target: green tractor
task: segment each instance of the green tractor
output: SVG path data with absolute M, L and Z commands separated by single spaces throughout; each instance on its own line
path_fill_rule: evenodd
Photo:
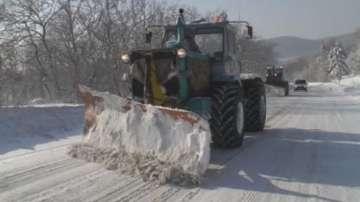
M 130 71 L 129 77 L 132 99 L 144 104 L 148 104 L 170 108 L 177 108 L 197 113 L 209 122 L 213 144 L 222 148 L 231 148 L 240 146 L 243 141 L 244 131 L 256 132 L 264 129 L 266 117 L 266 100 L 264 83 L 260 77 L 253 76 L 241 77 L 241 60 L 236 38 L 238 29 L 232 24 L 241 23 L 246 23 L 248 37 L 252 39 L 253 29 L 246 21 L 227 21 L 225 16 L 219 17 L 216 22 L 207 22 L 199 21 L 189 24 L 185 24 L 184 11 L 180 8 L 177 24 L 162 26 L 164 34 L 162 38 L 161 47 L 157 49 L 139 50 L 130 51 L 121 55 L 121 60 L 129 65 Z M 146 35 L 146 42 L 151 44 L 153 33 L 149 31 Z
M 83 143 L 73 149 L 72 156 L 97 159 L 97 150 L 102 153 L 110 152 L 109 160 L 117 165 L 123 165 L 122 159 L 118 159 L 114 162 L 113 156 L 126 156 L 141 164 L 151 166 L 144 170 L 146 176 L 151 172 L 150 178 L 157 178 L 162 180 L 171 179 L 173 175 L 188 176 L 192 179 L 199 179 L 206 171 L 210 163 L 211 143 L 222 148 L 232 148 L 240 146 L 243 142 L 244 131 L 250 131 L 254 132 L 263 130 L 266 118 L 266 100 L 264 82 L 258 77 L 248 74 L 241 74 L 241 64 L 237 41 L 237 29 L 234 23 L 243 23 L 247 25 L 248 37 L 252 38 L 252 27 L 246 22 L 241 21 L 233 22 L 227 21 L 225 16 L 218 17 L 216 21 L 211 23 L 202 21 L 185 24 L 182 8 L 176 25 L 160 26 L 164 31 L 160 48 L 150 48 L 146 50 L 134 50 L 121 54 L 121 60 L 126 63 L 130 72 L 128 80 L 131 96 L 125 97 L 95 90 L 79 85 L 79 95 L 84 102 L 85 125 Z M 145 37 L 150 47 L 154 45 L 152 41 L 153 32 L 148 32 Z M 167 168 L 158 170 L 153 167 L 155 161 Z

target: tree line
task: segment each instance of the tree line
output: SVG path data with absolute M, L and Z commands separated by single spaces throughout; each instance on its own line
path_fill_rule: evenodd
M 179 5 L 157 0 L 19 0 L 6 0 L 0 6 L 0 105 L 19 104 L 26 104 L 33 100 L 41 100 L 45 102 L 78 102 L 76 87 L 81 83 L 99 89 L 122 95 L 126 94 L 126 83 L 122 78 L 124 74 L 128 72 L 127 66 L 122 64 L 118 58 L 121 52 L 136 48 L 144 48 L 144 39 L 143 35 L 147 26 L 151 24 L 168 24 L 176 22 Z M 257 69 L 249 66 L 254 65 L 261 66 L 274 60 L 272 46 L 258 41 L 241 43 L 244 60 L 244 66 L 249 69 Z M 186 10 L 187 21 L 190 21 L 202 17 L 196 8 L 182 5 Z M 260 50 L 262 57 L 256 57 Z

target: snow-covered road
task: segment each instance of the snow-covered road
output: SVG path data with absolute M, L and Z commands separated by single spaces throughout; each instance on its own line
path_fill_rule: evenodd
M 262 133 L 247 134 L 243 148 L 232 150 L 213 150 L 211 164 L 200 187 L 188 188 L 173 186 L 156 186 L 150 183 L 145 183 L 140 179 L 122 175 L 104 169 L 98 165 L 69 158 L 66 154 L 67 146 L 80 140 L 82 107 L 0 109 L 0 201 L 205 201 L 264 201 L 360 201 L 360 98 L 346 95 L 333 95 L 324 96 L 314 89 L 312 93 L 298 93 L 289 97 L 268 98 L 269 113 L 266 130 Z M 37 122 L 41 127 L 41 131 L 32 125 Z M 55 120 L 57 124 L 46 127 Z

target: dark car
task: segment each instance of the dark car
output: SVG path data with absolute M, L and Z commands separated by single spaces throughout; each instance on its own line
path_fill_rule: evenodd
M 307 81 L 302 79 L 297 79 L 299 80 L 295 80 L 294 85 L 294 91 L 303 91 L 307 92 L 308 90 L 308 86 Z

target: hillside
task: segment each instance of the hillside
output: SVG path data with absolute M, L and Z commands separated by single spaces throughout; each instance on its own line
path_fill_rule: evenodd
M 345 34 L 337 36 L 329 37 L 324 38 L 315 40 L 302 38 L 293 36 L 284 36 L 268 39 L 267 41 L 276 45 L 275 51 L 278 55 L 279 62 L 284 62 L 293 59 L 301 57 L 306 57 L 313 56 L 320 52 L 321 45 L 322 41 L 335 40 L 339 42 L 347 49 L 352 48 L 357 40 L 355 39 L 360 39 L 360 31 L 357 32 Z
M 321 45 L 321 41 L 317 40 L 304 39 L 302 38 L 290 36 L 281 36 L 283 37 L 278 37 L 270 39 L 267 41 L 276 45 L 275 50 L 275 51 L 278 55 L 278 57 L 280 61 L 284 61 L 295 58 L 299 57 L 310 56 L 319 53 Z
M 329 40 L 333 40 L 337 41 L 343 45 L 346 49 L 349 49 L 355 46 L 358 41 L 359 43 L 360 37 L 360 30 L 358 30 L 355 32 L 346 34 L 330 37 L 324 38 L 320 40 L 326 41 Z

